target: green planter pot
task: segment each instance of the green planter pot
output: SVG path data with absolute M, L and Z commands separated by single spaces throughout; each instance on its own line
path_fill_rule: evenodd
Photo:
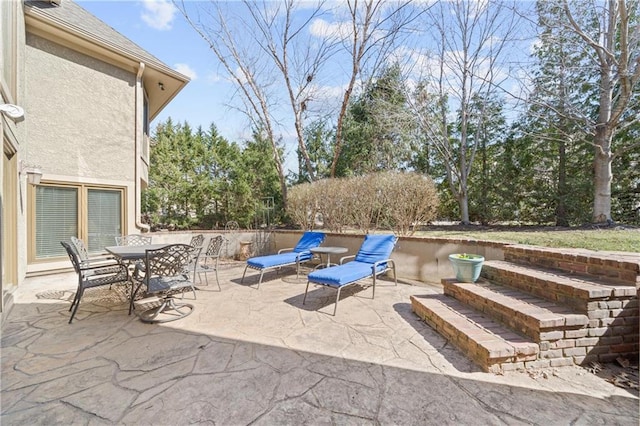
M 452 254 L 448 256 L 452 264 L 457 281 L 462 282 L 475 283 L 479 277 L 484 262 L 484 256 L 473 254 Z

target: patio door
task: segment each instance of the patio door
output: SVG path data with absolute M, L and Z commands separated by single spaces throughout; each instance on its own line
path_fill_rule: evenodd
M 85 242 L 90 253 L 104 253 L 104 246 L 115 245 L 115 236 L 120 235 L 123 228 L 123 206 L 124 188 L 97 187 L 85 185 L 65 185 L 43 184 L 36 187 L 33 192 L 33 219 L 31 229 L 32 233 L 30 253 L 29 257 L 31 261 L 43 260 L 67 256 L 59 241 L 67 241 L 72 236 L 76 236 Z

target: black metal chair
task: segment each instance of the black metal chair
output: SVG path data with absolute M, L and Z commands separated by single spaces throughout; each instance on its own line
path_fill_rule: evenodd
M 94 266 L 100 266 L 115 265 L 119 262 L 112 257 L 90 257 L 84 241 L 74 236 L 70 236 L 71 245 L 75 251 L 77 255 L 79 260 L 83 266 L 93 265 Z
M 192 290 L 195 300 L 196 296 L 194 283 L 195 271 L 194 273 L 195 263 L 201 248 L 183 244 L 172 244 L 158 249 L 146 250 L 144 263 L 136 265 L 136 270 L 134 274 L 134 280 L 138 282 L 134 294 L 134 300 L 142 285 L 146 286 L 146 295 L 155 297 L 155 301 L 160 301 L 159 305 L 137 314 L 142 322 L 155 323 L 173 321 L 183 318 L 192 313 L 194 306 L 188 303 L 176 302 L 175 297 L 178 292 L 183 296 L 186 290 Z M 134 303 L 142 304 L 149 303 L 146 299 Z
M 202 280 L 201 276 L 204 275 L 207 287 L 209 284 L 207 274 L 211 272 L 215 272 L 216 280 L 219 290 L 221 290 L 218 274 L 219 259 L 222 247 L 226 239 L 220 235 L 221 236 L 213 237 L 210 239 L 205 252 L 201 252 L 199 257 L 196 259 L 195 272 L 198 276 L 200 284 Z
M 65 242 L 60 242 L 65 249 L 78 276 L 78 286 L 71 306 L 69 310 L 72 314 L 69 320 L 70 325 L 76 313 L 85 290 L 96 287 L 122 283 L 128 283 L 129 279 L 127 267 L 118 263 L 104 264 L 91 264 L 87 262 L 83 263 L 74 247 Z

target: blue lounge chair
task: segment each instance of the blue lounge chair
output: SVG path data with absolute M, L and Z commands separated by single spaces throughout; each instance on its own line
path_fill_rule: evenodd
M 302 236 L 297 244 L 294 248 L 288 248 L 279 250 L 277 254 L 255 257 L 248 259 L 241 282 L 242 284 L 248 267 L 249 268 L 260 270 L 260 275 L 257 288 L 259 288 L 263 275 L 266 270 L 280 268 L 285 266 L 296 265 L 297 275 L 299 278 L 299 269 L 300 263 L 305 262 L 312 259 L 313 255 L 309 249 L 317 247 L 325 240 L 325 234 L 320 232 L 306 231 Z
M 389 258 L 398 239 L 393 235 L 366 235 L 357 255 L 344 257 L 340 261 L 340 265 L 323 269 L 317 270 L 309 274 L 303 302 L 305 305 L 306 298 L 310 283 L 332 287 L 337 289 L 337 293 L 334 311 L 334 317 L 336 312 L 341 289 L 365 278 L 373 277 L 373 299 L 375 295 L 376 277 L 392 269 L 396 286 L 397 280 L 394 261 Z M 354 260 L 344 263 L 347 258 L 354 258 Z

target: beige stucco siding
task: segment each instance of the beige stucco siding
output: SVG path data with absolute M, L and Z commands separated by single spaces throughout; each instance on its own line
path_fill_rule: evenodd
M 75 179 L 104 180 L 105 184 L 115 181 L 134 181 L 135 172 L 135 74 L 126 71 L 34 35 L 28 33 L 26 53 L 26 110 L 29 118 L 28 131 L 28 156 L 31 162 L 41 165 L 44 173 L 43 180 L 50 176 L 71 176 Z

